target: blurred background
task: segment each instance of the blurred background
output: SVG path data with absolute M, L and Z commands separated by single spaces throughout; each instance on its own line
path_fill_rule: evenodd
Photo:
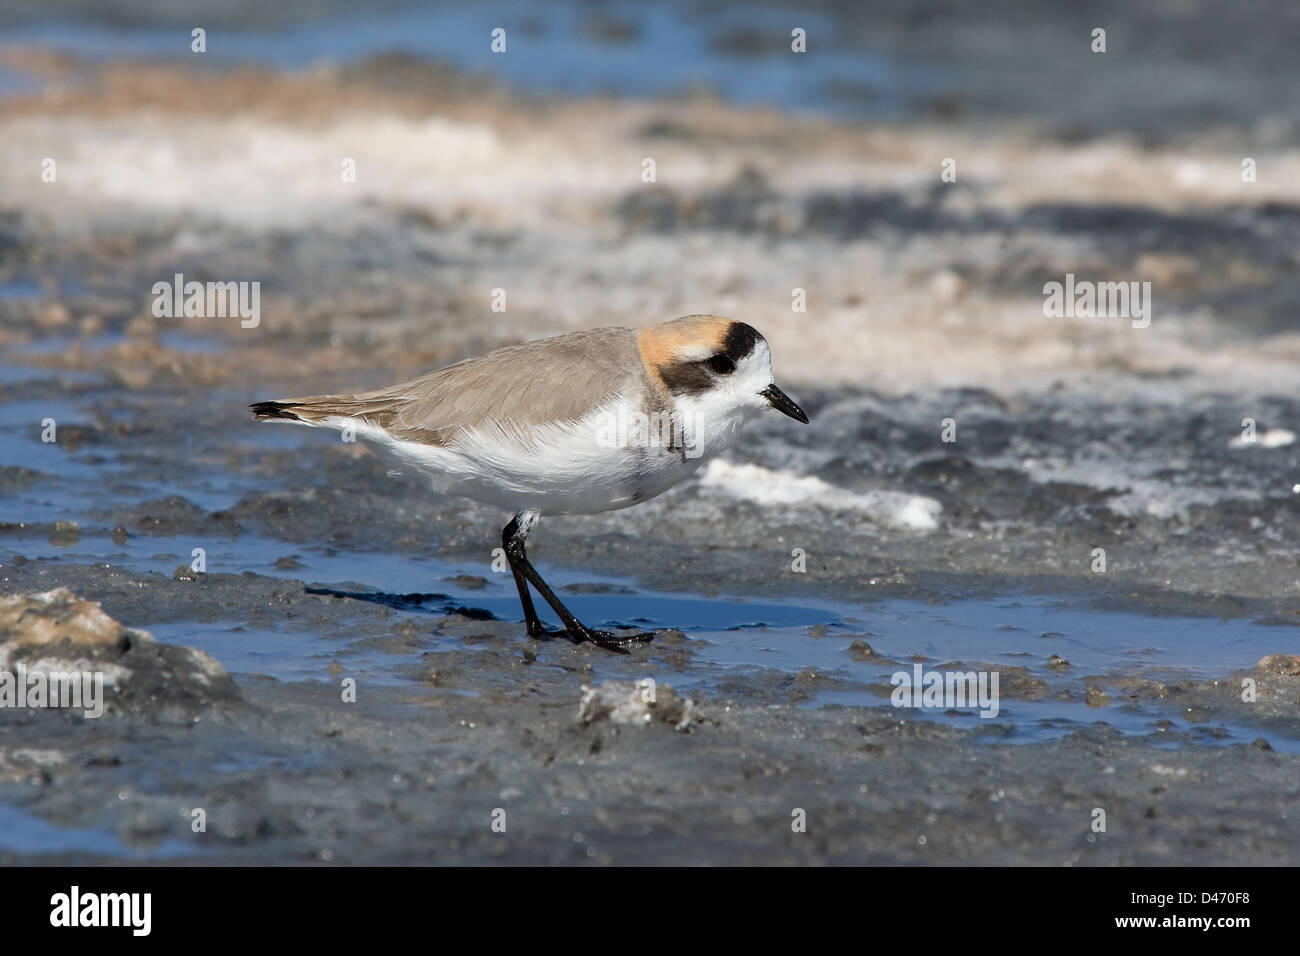
M 1300 14 L 1288 3 L 1090 3 L 1061 6 L 1026 3 L 740 4 L 596 2 L 372 5 L 361 15 L 346 3 L 17 3 L 4 10 L 0 94 L 5 96 L 3 270 L 10 300 L 34 283 L 101 296 L 70 319 L 85 334 L 168 332 L 223 338 L 230 324 L 154 322 L 136 313 L 155 276 L 197 271 L 262 280 L 268 327 L 233 340 L 242 347 L 303 333 L 305 347 L 391 346 L 415 360 L 572 327 L 651 321 L 694 310 L 742 314 L 774 338 L 789 373 L 892 390 L 928 385 L 1037 386 L 1120 363 L 1157 373 L 1184 368 L 1258 383 L 1262 354 L 1242 340 L 1293 332 L 1297 112 L 1291 48 Z M 1151 279 L 1164 321 L 1140 336 L 1103 324 L 1043 323 L 1038 308 L 1042 285 L 1069 272 L 1102 280 Z M 507 314 L 484 311 L 492 287 L 508 289 Z M 57 161 L 57 184 L 31 178 L 46 157 Z M 793 288 L 805 289 L 807 314 L 790 312 Z M 791 52 L 792 29 L 806 30 L 807 53 Z M 655 160 L 655 183 L 641 181 L 643 159 Z M 1256 181 L 1241 181 L 1245 157 L 1256 161 Z M 191 52 L 193 29 L 205 30 L 204 53 Z M 6 325 L 24 324 L 22 309 L 9 304 Z M 1105 30 L 1105 53 L 1092 52 L 1095 28 Z M 505 51 L 490 49 L 496 28 L 505 31 Z M 943 161 L 951 159 L 956 181 L 940 181 Z

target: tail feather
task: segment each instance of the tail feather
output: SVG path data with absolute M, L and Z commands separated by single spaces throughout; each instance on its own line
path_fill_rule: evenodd
M 306 421 L 296 413 L 294 403 L 278 401 L 257 402 L 249 406 L 255 418 L 259 420 L 285 420 L 297 422 Z
M 391 424 L 393 416 L 398 407 L 389 399 L 350 395 L 329 395 L 302 398 L 276 400 L 256 403 L 248 406 L 257 420 L 281 420 L 313 425 L 328 424 L 330 420 L 353 419 L 385 427 Z

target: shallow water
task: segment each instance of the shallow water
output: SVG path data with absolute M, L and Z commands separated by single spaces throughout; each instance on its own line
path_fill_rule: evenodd
M 1038 700 L 1002 699 L 996 724 L 1000 742 L 1027 743 L 1065 736 L 1090 723 L 1104 721 L 1128 734 L 1145 735 L 1177 730 L 1206 733 L 1205 743 L 1242 743 L 1260 737 L 1259 730 L 1220 721 L 1181 721 L 1176 705 L 1156 699 L 1125 704 L 1119 680 L 1206 681 L 1248 669 L 1287 640 L 1288 630 L 1243 620 L 1093 610 L 1041 595 L 1013 594 L 991 599 L 932 602 L 888 599 L 861 605 L 847 601 L 797 600 L 655 592 L 632 581 L 540 564 L 539 568 L 578 617 L 593 626 L 681 629 L 689 639 L 691 667 L 669 681 L 677 690 L 717 693 L 720 681 L 771 672 L 832 678 L 830 686 L 811 688 L 801 706 L 839 705 L 887 708 L 890 676 L 922 660 L 926 670 L 992 670 L 1025 668 L 1048 685 Z M 243 535 L 211 542 L 205 555 L 209 572 L 248 572 L 306 582 L 306 591 L 346 599 L 376 601 L 417 626 L 421 650 L 459 649 L 463 639 L 439 634 L 430 625 L 457 608 L 470 608 L 507 622 L 521 619 L 513 581 L 507 574 L 489 574 L 482 588 L 464 588 L 454 580 L 460 574 L 478 575 L 482 567 L 383 553 L 355 553 Z M 234 617 L 216 621 L 171 620 L 147 626 L 157 638 L 206 650 L 235 675 L 263 675 L 286 681 L 327 681 L 331 663 L 345 659 L 349 673 L 389 685 L 409 683 L 405 657 L 348 648 L 364 631 L 325 636 L 287 626 L 260 628 Z M 107 564 L 137 572 L 169 573 L 190 556 L 165 550 L 165 541 L 131 538 L 120 547 L 104 536 L 86 535 L 69 547 L 29 538 L 10 539 L 5 548 L 31 559 Z M 937 720 L 965 727 L 985 723 L 972 710 L 901 710 L 899 718 Z M 1109 707 L 1089 708 L 1082 701 L 1085 682 L 1114 695 Z M 856 640 L 867 640 L 877 658 L 855 661 L 849 647 Z M 1300 752 L 1300 742 L 1269 733 L 1274 749 Z M 1052 654 L 1070 661 L 1065 672 L 1047 666 Z M 558 628 L 558 618 L 538 601 L 544 620 Z M 282 558 L 293 558 L 294 567 L 276 567 Z
M 675 3 L 641 4 L 626 2 L 603 3 L 596 18 L 589 4 L 566 0 L 544 4 L 510 2 L 487 5 L 418 5 L 356 11 L 349 5 L 317 17 L 225 28 L 209 26 L 208 63 L 227 64 L 254 62 L 283 69 L 300 69 L 319 62 L 352 63 L 368 56 L 398 50 L 492 75 L 519 88 L 572 95 L 662 96 L 705 87 L 738 104 L 772 104 L 797 113 L 812 110 L 884 117 L 902 116 L 910 98 L 938 94 L 957 88 L 958 72 L 940 62 L 903 59 L 870 50 L 845 50 L 836 43 L 834 21 L 825 15 L 745 6 L 708 10 Z M 188 54 L 188 29 L 122 24 L 73 23 L 52 19 L 7 29 L 5 39 L 12 43 L 63 50 L 94 59 L 134 56 L 180 59 Z M 807 30 L 817 57 L 795 57 L 789 50 L 789 33 L 795 25 Z M 0 74 L 0 95 L 26 92 L 31 86 L 19 74 Z M 495 55 L 489 48 L 493 28 L 507 30 L 507 52 Z
M 169 859 L 201 855 L 204 847 L 175 839 L 167 839 L 150 846 L 127 846 L 109 827 L 62 827 L 53 825 L 16 807 L 0 804 L 0 849 L 17 853 L 50 854 L 73 852 L 92 858 L 97 857 L 123 859 Z

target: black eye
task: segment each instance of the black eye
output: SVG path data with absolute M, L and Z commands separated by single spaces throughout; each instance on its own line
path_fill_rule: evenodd
M 735 370 L 735 364 L 726 354 L 719 354 L 711 357 L 707 363 L 714 372 L 721 375 L 729 374 Z

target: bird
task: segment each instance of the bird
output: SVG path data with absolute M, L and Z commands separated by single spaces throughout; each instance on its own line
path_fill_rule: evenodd
M 517 587 L 528 636 L 539 639 L 561 636 L 621 653 L 654 637 L 650 633 L 617 634 L 583 625 L 558 598 L 529 561 L 524 542 L 543 514 L 594 514 L 633 506 L 665 492 L 730 445 L 748 419 L 773 409 L 807 425 L 807 414 L 774 383 L 769 344 L 752 325 L 721 316 L 696 313 L 642 328 L 603 328 L 577 331 L 506 347 L 438 369 L 413 380 L 368 392 L 261 401 L 248 406 L 256 419 L 346 431 L 371 443 L 402 470 L 423 476 L 437 493 L 469 498 L 513 513 L 502 532 L 502 547 Z M 530 584 L 563 621 L 563 632 L 549 632 L 537 615 L 529 589 Z

